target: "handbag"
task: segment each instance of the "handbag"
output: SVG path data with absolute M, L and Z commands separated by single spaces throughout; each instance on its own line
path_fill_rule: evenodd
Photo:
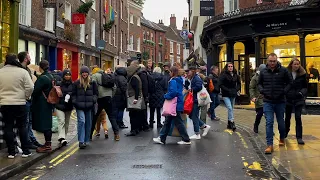
M 163 111 L 162 116 L 177 116 L 176 110 L 177 104 L 177 97 L 174 98 L 170 100 L 165 100 L 163 107 Z
M 139 95 L 140 94 L 138 98 L 136 103 L 135 104 L 133 103 L 135 99 L 135 95 L 131 96 L 129 96 L 128 89 L 126 93 L 127 95 L 127 110 L 141 110 L 145 108 L 144 102 L 141 91 L 140 91 Z M 131 80 L 133 76 L 132 76 L 129 81 L 128 86 L 130 85 Z
M 202 84 L 202 90 L 197 93 L 198 105 L 201 106 L 205 106 L 211 103 L 212 102 L 209 94 L 205 87 Z
M 188 115 L 190 115 L 192 111 L 193 107 L 193 102 L 194 104 L 193 98 L 193 94 L 192 92 L 188 92 L 185 99 L 184 106 L 184 113 Z

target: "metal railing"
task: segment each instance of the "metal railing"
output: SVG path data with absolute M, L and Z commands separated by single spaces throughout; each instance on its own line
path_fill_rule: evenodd
M 265 11 L 271 11 L 292 8 L 290 7 L 302 6 L 306 5 L 308 2 L 309 1 L 316 1 L 314 0 L 288 0 L 288 1 L 277 3 L 265 3 L 246 8 L 240 9 L 239 9 L 215 16 L 213 16 L 204 23 L 204 27 L 207 27 L 219 20 L 229 19 L 235 17 L 239 17 L 249 15 L 256 12 Z

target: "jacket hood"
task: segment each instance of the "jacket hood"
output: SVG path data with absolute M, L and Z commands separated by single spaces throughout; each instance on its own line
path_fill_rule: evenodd
M 128 78 L 131 78 L 134 74 L 138 73 L 137 72 L 140 68 L 140 66 L 138 65 L 132 65 L 128 67 L 127 67 L 126 71 L 127 69 L 127 74 Z
M 147 74 L 147 70 L 145 68 L 141 68 L 138 70 L 138 74 L 142 74 L 143 73 Z
M 153 74 L 154 80 L 161 81 L 163 78 L 162 74 L 156 72 L 154 73 Z
M 298 71 L 297 72 L 297 77 L 299 77 L 305 75 L 306 73 L 305 69 L 301 66 L 300 66 Z M 288 68 L 288 70 L 291 74 L 292 73 L 292 69 L 290 68 Z
M 127 76 L 127 72 L 126 68 L 122 67 L 118 67 L 120 68 L 117 68 L 115 72 L 117 75 L 126 76 Z
M 174 80 L 179 84 L 183 84 L 183 80 L 181 76 L 178 77 L 173 78 L 173 80 Z

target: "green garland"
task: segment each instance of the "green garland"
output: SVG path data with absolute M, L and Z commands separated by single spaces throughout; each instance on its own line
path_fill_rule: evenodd
M 114 21 L 110 20 L 112 21 L 108 21 L 110 22 L 104 24 L 103 27 L 105 31 L 109 33 L 109 32 L 114 24 Z
M 77 10 L 78 13 L 81 13 L 87 15 L 90 9 L 93 5 L 94 2 L 92 1 L 88 1 L 90 2 L 87 2 L 83 4 L 80 6 L 79 7 Z

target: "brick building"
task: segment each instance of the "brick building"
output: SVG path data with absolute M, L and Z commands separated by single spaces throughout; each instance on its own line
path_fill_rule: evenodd
M 266 62 L 268 54 L 273 53 L 277 54 L 279 62 L 284 66 L 288 66 L 293 56 L 299 58 L 302 66 L 306 69 L 308 74 L 311 76 L 312 72 L 318 72 L 320 69 L 320 50 L 320 37 L 320 23 L 318 20 L 320 16 L 319 10 L 320 6 L 318 0 L 276 0 L 272 2 L 249 0 L 245 1 L 235 0 L 227 1 L 219 0 L 215 0 L 215 15 L 205 22 L 201 38 L 201 44 L 206 49 L 207 57 L 211 60 L 210 64 L 220 65 L 220 69 L 224 67 L 227 62 L 234 62 L 235 67 L 241 76 L 242 86 L 241 95 L 240 99 L 242 104 L 249 103 L 249 92 L 250 72 L 261 64 Z M 320 89 L 319 83 L 313 83 L 319 81 L 319 77 L 309 79 L 308 88 L 308 97 L 306 101 L 307 109 L 314 109 L 314 106 L 320 104 Z
M 152 59 L 156 64 L 160 62 L 164 62 L 164 58 L 165 46 L 164 47 L 166 37 L 165 35 L 166 31 L 160 27 L 160 26 L 155 23 L 148 20 L 143 17 L 141 21 L 141 25 L 142 27 L 141 32 L 141 36 L 143 40 L 141 43 L 142 51 L 142 56 L 144 60 Z
M 142 44 L 141 29 L 142 7 L 135 3 L 131 0 L 128 0 L 129 8 L 129 16 L 128 14 L 129 28 L 128 47 L 127 47 L 129 54 L 131 60 L 136 59 L 137 54 L 140 53 L 141 53 L 141 42 Z

